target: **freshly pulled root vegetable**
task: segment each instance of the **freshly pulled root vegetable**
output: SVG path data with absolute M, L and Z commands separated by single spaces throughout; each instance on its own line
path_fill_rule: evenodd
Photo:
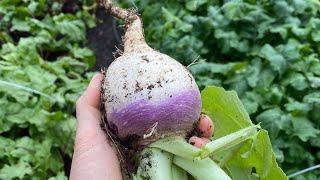
M 193 77 L 184 66 L 172 58 L 149 47 L 145 41 L 141 19 L 136 13 L 132 12 L 113 6 L 111 0 L 103 0 L 103 5 L 111 14 L 125 21 L 127 29 L 123 39 L 124 45 L 124 53 L 112 63 L 108 68 L 106 72 L 102 87 L 102 102 L 105 108 L 107 124 L 114 135 L 116 135 L 126 146 L 133 147 L 139 147 L 147 145 L 163 137 L 177 135 L 185 137 L 192 132 L 199 119 L 201 111 L 201 104 L 200 93 Z
M 103 5 L 112 15 L 125 21 L 126 32 L 123 39 L 124 45 L 124 53 L 112 63 L 104 74 L 101 97 L 102 103 L 102 110 L 105 114 L 104 122 L 109 137 L 114 140 L 120 155 L 124 179 L 139 179 L 168 180 L 173 179 L 182 180 L 189 179 L 190 176 L 197 179 L 212 180 L 216 179 L 223 180 L 231 179 L 210 157 L 218 150 L 224 150 L 224 148 L 231 148 L 248 139 L 256 132 L 254 126 L 218 139 L 214 141 L 209 140 L 213 133 L 213 122 L 207 115 L 201 115 L 201 99 L 199 90 L 193 77 L 184 66 L 172 58 L 149 47 L 145 41 L 141 19 L 136 13 L 114 6 L 110 0 L 102 0 Z M 189 141 L 193 146 L 186 141 L 186 136 L 192 136 Z M 191 135 L 200 135 L 199 138 Z M 126 161 L 131 162 L 126 166 Z

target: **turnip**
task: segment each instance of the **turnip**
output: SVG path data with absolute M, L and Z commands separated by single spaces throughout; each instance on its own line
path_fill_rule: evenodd
M 128 145 L 135 147 L 148 144 L 162 137 L 173 135 L 180 135 L 184 137 L 190 133 L 194 128 L 200 116 L 201 108 L 200 92 L 194 79 L 187 69 L 176 60 L 149 47 L 145 40 L 141 20 L 137 14 L 112 6 L 110 1 L 104 1 L 106 8 L 115 16 L 125 20 L 127 29 L 123 39 L 124 45 L 124 52 L 119 58 L 115 59 L 111 65 L 107 69 L 103 83 L 103 90 L 102 99 L 107 118 L 107 123 L 113 133 Z
M 118 147 L 119 152 L 124 171 L 124 178 L 143 179 L 188 179 L 188 174 L 198 179 L 230 179 L 228 175 L 209 157 L 215 150 L 219 150 L 237 145 L 251 136 L 257 130 L 254 126 L 237 133 L 229 135 L 223 139 L 211 142 L 202 150 L 195 147 L 201 147 L 212 135 L 213 125 L 211 121 L 199 121 L 199 119 L 207 119 L 205 115 L 201 116 L 201 99 L 199 90 L 193 77 L 186 68 L 174 59 L 151 48 L 145 41 L 141 19 L 136 13 L 114 6 L 110 0 L 102 0 L 103 5 L 112 15 L 125 21 L 126 32 L 123 39 L 124 45 L 124 52 L 108 68 L 104 73 L 105 77 L 102 83 L 101 99 L 102 103 L 102 110 L 105 114 L 104 123 L 108 134 Z M 197 125 L 199 133 L 206 138 L 199 142 L 194 136 L 189 142 L 197 142 L 194 147 L 185 141 L 186 136 L 191 136 Z M 133 168 L 123 161 L 130 161 L 138 159 L 138 165 Z M 124 153 L 128 148 L 130 152 L 128 156 Z M 128 174 L 128 168 L 134 175 Z M 205 129 L 209 126 L 211 130 Z

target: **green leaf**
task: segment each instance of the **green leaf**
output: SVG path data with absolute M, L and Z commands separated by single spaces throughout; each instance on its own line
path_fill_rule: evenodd
M 240 100 L 242 101 L 246 109 L 246 111 L 247 111 L 249 115 L 254 113 L 257 112 L 259 105 L 257 102 L 249 100 L 250 99 L 244 99 Z
M 271 143 L 269 139 L 267 131 L 261 129 L 253 140 L 248 140 L 236 153 L 233 157 L 228 163 L 228 166 L 232 166 L 245 169 L 250 169 L 255 168 L 257 175 L 262 179 L 269 180 L 288 179 L 284 173 L 278 165 L 277 165 L 274 153 L 272 152 L 272 148 Z
M 252 168 L 255 168 L 257 175 L 262 179 L 272 179 L 276 180 L 281 179 L 287 179 L 287 177 L 277 164 L 268 135 L 267 131 L 261 130 L 252 137 L 254 138 L 246 141 L 241 145 L 232 148 L 216 155 L 222 165 L 225 165 L 228 170 L 233 175 L 239 174 L 243 177 L 253 179 Z M 232 91 L 226 91 L 222 88 L 216 87 L 207 87 L 202 92 L 203 110 L 213 119 L 215 126 L 215 133 L 214 140 L 215 138 L 227 135 L 238 130 L 242 129 L 252 125 L 251 121 L 242 104 L 235 93 Z M 274 115 L 276 111 L 281 118 L 281 111 L 277 109 L 265 112 L 260 118 L 265 117 L 265 118 L 275 120 L 269 115 Z M 281 122 L 280 127 L 285 127 L 286 122 Z M 236 172 L 232 172 L 233 169 Z M 216 142 L 214 141 L 210 143 Z
M 12 22 L 11 32 L 12 31 L 16 31 L 14 30 L 20 31 L 29 32 L 31 29 L 28 23 L 28 21 L 18 19 L 14 18 Z
M 299 101 L 293 101 L 295 102 L 291 102 L 284 105 L 287 111 L 292 112 L 293 115 L 307 114 L 311 109 L 310 105 L 305 103 L 297 102 Z
M 225 64 L 211 63 L 203 63 L 201 62 L 197 64 L 191 66 L 190 69 L 193 73 L 197 74 L 209 72 L 213 73 L 217 73 L 225 75 L 232 74 L 245 68 L 247 64 L 245 63 L 229 63 Z
M 274 70 L 279 72 L 280 73 L 281 73 L 286 69 L 287 65 L 287 64 L 283 56 L 272 47 L 271 45 L 267 44 L 263 46 L 260 53 L 260 56 L 268 60 L 269 61 L 271 66 Z
M 301 140 L 305 142 L 306 141 L 312 138 L 317 137 L 317 136 L 320 132 L 320 130 L 314 128 L 313 124 L 306 118 L 304 117 L 292 117 L 292 121 L 291 121 L 293 125 L 294 135 L 298 136 Z
M 310 71 L 314 73 L 316 75 L 320 76 L 320 62 L 318 61 L 314 62 L 310 67 Z
M 64 174 L 64 172 L 61 172 L 57 173 L 57 175 L 53 177 L 51 177 L 47 180 L 67 180 L 68 179 Z
M 0 137 L 0 150 L 2 153 L 0 154 L 0 158 L 4 158 L 10 156 L 11 151 L 14 149 L 15 142 L 12 140 L 8 138 L 2 137 Z
M 313 30 L 314 29 L 311 34 L 312 39 L 316 42 L 320 42 L 320 33 L 317 31 L 313 31 L 319 28 L 320 26 L 320 19 L 316 18 L 312 18 L 309 23 L 309 28 L 310 26 Z
M 309 76 L 307 77 L 310 83 L 310 86 L 313 88 L 319 88 L 320 86 L 320 78 L 318 77 L 313 76 Z
M 299 53 L 301 45 L 300 42 L 294 39 L 289 39 L 287 43 L 288 44 L 282 45 L 278 45 L 276 49 L 281 53 L 286 60 L 290 61 L 294 61 L 299 60 L 300 56 L 300 53 Z
M 202 103 L 203 111 L 209 115 L 212 119 L 215 126 L 215 139 L 226 135 L 236 131 L 242 128 L 249 127 L 252 123 L 244 107 L 238 97 L 235 91 L 225 91 L 223 88 L 211 86 L 204 89 L 201 94 L 202 98 Z
M 257 108 L 266 102 L 263 101 L 265 101 L 264 96 L 256 92 L 246 92 L 245 94 L 245 98 L 242 100 L 241 100 L 245 106 L 245 107 L 250 115 L 250 113 L 254 113 L 258 110 Z
M 18 124 L 23 124 L 27 122 L 29 116 L 32 115 L 32 109 L 26 108 L 25 109 L 21 109 L 18 113 L 9 115 L 7 116 L 7 120 L 13 123 Z
M 75 19 L 74 18 L 74 17 L 67 15 L 61 15 L 53 17 L 53 18 L 56 24 L 57 28 L 61 34 L 66 35 L 72 40 L 75 41 L 79 41 L 84 40 L 85 36 L 84 31 L 84 24 L 82 21 Z
M 316 104 L 320 105 L 320 93 L 318 92 L 315 92 L 308 94 L 305 96 L 304 95 L 303 101 L 310 104 Z
M 256 120 L 261 123 L 261 125 L 262 127 L 267 129 L 271 134 L 271 139 L 276 139 L 280 131 L 280 130 L 284 129 L 289 128 L 288 124 L 289 126 L 290 121 L 284 113 L 278 108 L 273 108 L 275 109 L 269 109 L 263 112 L 257 116 Z
M 75 48 L 71 49 L 71 50 L 75 58 L 77 58 L 81 59 L 85 62 L 86 62 L 87 65 L 88 63 L 90 68 L 91 67 L 94 65 L 94 59 L 95 57 L 93 51 L 89 50 L 91 49 L 85 48 Z M 72 61 L 70 62 L 69 62 L 70 64 L 75 65 L 80 65 L 85 67 L 86 69 L 86 65 L 84 64 L 81 64 L 77 61 Z M 83 71 L 84 70 L 80 71 L 83 72 Z M 70 63 L 72 62 L 74 63 Z
M 86 75 L 86 70 L 94 63 L 95 55 L 87 48 L 85 40 L 86 20 L 95 21 L 95 1 L 77 2 L 72 5 L 72 12 L 62 11 L 62 7 L 66 7 L 65 1 L 49 3 L 44 0 L 2 0 L 0 4 L 0 80 L 0 133 L 2 137 L 0 137 L 0 179 L 67 179 L 64 173 L 65 160 L 71 159 L 73 151 L 73 145 L 75 134 L 75 102 L 87 85 L 90 77 Z M 84 7 L 92 7 L 89 12 L 85 12 Z M 91 22 L 91 27 L 95 23 Z
M 227 2 L 223 7 L 223 10 L 227 18 L 234 20 L 238 20 L 243 18 L 251 11 L 252 11 L 254 6 L 250 6 L 249 4 L 243 3 L 239 1 L 232 2 L 231 0 L 231 2 Z
M 4 179 L 9 180 L 16 178 L 22 179 L 27 175 L 32 173 L 32 169 L 30 165 L 29 164 L 22 161 L 19 162 L 19 163 L 12 165 L 5 164 L 3 168 L 0 171 L 0 179 Z
M 226 166 L 226 167 L 231 175 L 232 180 L 233 179 L 246 180 L 256 180 L 260 179 L 256 176 L 257 175 L 251 174 L 252 169 L 248 168 L 246 170 L 246 168 L 234 166 L 230 165 L 231 166 Z
M 276 76 L 276 72 L 270 68 L 266 68 L 268 69 L 265 69 L 259 73 L 259 79 L 257 83 L 258 88 L 266 88 L 270 87 L 274 80 L 275 80 Z
M 15 145 L 14 150 L 11 151 L 10 154 L 13 157 L 19 158 L 25 162 L 27 162 L 31 163 L 34 159 L 34 154 L 36 151 L 35 147 L 38 145 L 36 141 L 35 141 L 30 138 L 26 137 L 19 138 L 21 139 L 16 140 L 16 144 Z
M 300 73 L 295 72 L 291 72 L 288 76 L 289 77 L 284 78 L 282 82 L 284 86 L 289 85 L 290 85 L 297 90 L 301 91 L 307 89 L 309 85 L 305 76 Z
M 28 6 L 28 8 L 31 13 L 35 13 L 37 9 L 37 8 L 39 5 L 39 3 L 34 1 L 32 1 Z
M 248 71 L 248 78 L 247 76 L 248 85 L 252 87 L 256 87 L 260 79 L 260 78 L 259 74 L 261 73 L 262 63 L 261 59 L 257 59 L 259 58 L 255 59 L 255 60 L 252 65 L 247 68 L 249 68 Z
M 191 10 L 189 11 L 194 11 L 200 6 L 206 3 L 208 1 L 206 0 L 189 0 L 191 1 L 187 1 L 186 5 L 186 9 Z

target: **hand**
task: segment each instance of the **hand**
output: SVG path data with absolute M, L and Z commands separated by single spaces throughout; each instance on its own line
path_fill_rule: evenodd
M 101 129 L 100 124 L 101 116 L 99 108 L 100 102 L 100 94 L 101 82 L 103 78 L 103 74 L 96 74 L 92 79 L 89 85 L 77 102 L 76 106 L 77 124 L 77 128 L 74 151 L 70 175 L 70 180 L 94 180 L 111 179 L 118 180 L 122 179 L 120 168 L 120 164 L 117 157 L 116 151 L 113 146 L 112 143 L 108 142 L 105 132 Z
M 70 180 L 92 179 L 96 180 L 103 179 L 110 177 L 115 180 L 122 179 L 119 161 L 117 157 L 116 151 L 111 142 L 108 142 L 105 132 L 101 129 L 100 124 L 101 116 L 99 108 L 100 102 L 100 94 L 101 82 L 103 78 L 102 74 L 96 74 L 92 79 L 89 85 L 77 102 L 76 106 L 77 124 L 77 128 L 74 151 L 70 175 Z M 210 140 L 206 138 L 212 137 L 213 129 L 213 125 L 211 119 L 205 115 L 201 115 L 198 130 L 202 138 L 194 136 L 189 139 L 189 143 L 190 143 L 199 148 Z
M 198 148 L 200 148 L 207 143 L 211 141 L 207 138 L 209 138 L 212 136 L 214 129 L 213 123 L 210 117 L 206 115 L 202 114 L 200 118 L 198 126 L 198 130 L 200 137 L 194 136 L 193 136 L 189 139 L 189 143 L 193 145 Z

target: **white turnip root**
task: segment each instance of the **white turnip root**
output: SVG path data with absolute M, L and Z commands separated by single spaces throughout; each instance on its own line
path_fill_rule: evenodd
M 156 180 L 187 179 L 190 175 L 197 179 L 208 179 L 230 180 L 229 176 L 212 160 L 206 156 L 203 160 L 193 160 L 194 156 L 202 152 L 196 148 L 203 146 L 209 139 L 213 132 L 213 125 L 211 119 L 206 116 L 201 116 L 201 102 L 200 93 L 193 77 L 184 66 L 172 58 L 149 47 L 145 41 L 141 20 L 138 14 L 113 6 L 111 0 L 102 0 L 104 7 L 113 15 L 125 21 L 126 31 L 123 39 L 124 45 L 124 53 L 112 63 L 106 71 L 102 86 L 102 110 L 105 114 L 104 122 L 108 134 L 117 146 L 124 179 L 149 179 Z M 189 140 L 194 143 L 195 147 L 187 143 L 185 137 L 192 134 L 196 130 L 205 138 L 199 140 L 194 137 Z
M 171 57 L 154 50 L 147 45 L 144 37 L 141 19 L 137 14 L 114 6 L 110 0 L 106 0 L 102 3 L 108 11 L 113 15 L 125 21 L 126 31 L 123 39 L 124 45 L 124 53 L 112 63 L 108 68 L 106 72 L 102 87 L 103 88 L 102 99 L 109 129 L 126 145 L 132 147 L 137 147 L 147 145 L 165 136 L 178 135 L 184 137 L 192 132 L 199 119 L 201 111 L 201 102 L 200 93 L 194 79 L 185 67 Z

